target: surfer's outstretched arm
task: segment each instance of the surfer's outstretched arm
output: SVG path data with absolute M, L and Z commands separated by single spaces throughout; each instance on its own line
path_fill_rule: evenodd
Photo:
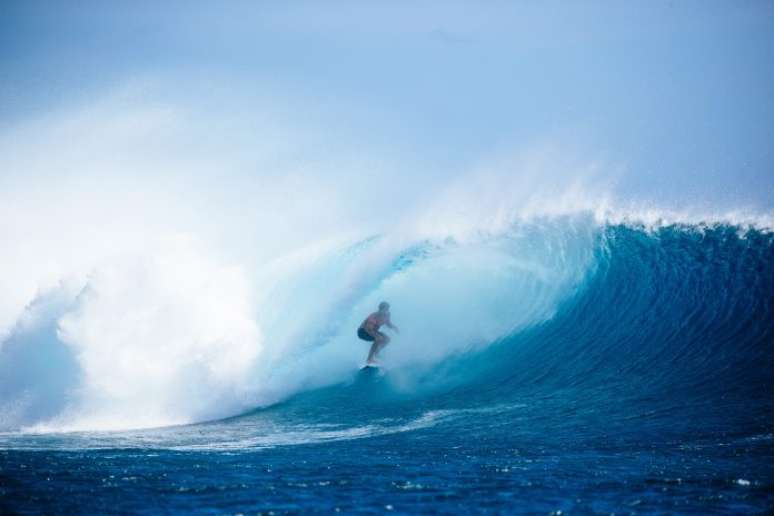
M 400 333 L 399 328 L 391 322 L 392 321 L 388 318 L 385 322 L 385 325 L 389 328 L 393 330 L 397 333 Z

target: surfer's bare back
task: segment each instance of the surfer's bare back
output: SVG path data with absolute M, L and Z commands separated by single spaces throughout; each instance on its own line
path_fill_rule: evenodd
M 381 350 L 390 342 L 390 338 L 378 330 L 382 324 L 399 333 L 399 328 L 392 323 L 390 317 L 390 304 L 384 301 L 378 305 L 378 311 L 370 314 L 362 323 L 358 329 L 357 333 L 359 338 L 366 341 L 373 342 L 368 355 L 367 361 L 367 365 L 375 364 L 377 363 L 375 358 Z

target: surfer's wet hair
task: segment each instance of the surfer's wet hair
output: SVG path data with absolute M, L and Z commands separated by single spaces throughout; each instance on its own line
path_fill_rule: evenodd
M 379 310 L 383 310 L 391 308 L 390 307 L 389 303 L 385 301 L 382 301 L 378 306 Z

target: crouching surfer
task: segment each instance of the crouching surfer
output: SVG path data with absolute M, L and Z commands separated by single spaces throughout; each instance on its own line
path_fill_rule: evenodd
M 390 317 L 390 305 L 386 302 L 381 302 L 378 307 L 378 311 L 371 314 L 365 319 L 358 329 L 357 333 L 359 338 L 366 341 L 373 342 L 369 352 L 366 365 L 373 365 L 378 364 L 376 357 L 381 350 L 390 342 L 390 338 L 378 329 L 383 325 L 399 333 L 399 328 L 392 323 Z

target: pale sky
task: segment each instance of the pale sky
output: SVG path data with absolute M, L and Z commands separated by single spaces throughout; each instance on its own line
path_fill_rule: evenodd
M 762 1 L 598 2 L 135 2 L 4 1 L 0 7 L 0 131 L 7 134 L 30 122 L 81 109 L 133 86 L 128 110 L 138 103 L 186 105 L 202 111 L 195 124 L 222 139 L 236 118 L 241 126 L 277 123 L 292 135 L 297 129 L 337 155 L 335 160 L 367 162 L 372 166 L 386 166 L 405 181 L 443 181 L 491 156 L 546 143 L 618 169 L 615 189 L 621 197 L 667 203 L 772 208 L 774 187 L 774 3 Z M 252 145 L 249 135 L 236 136 L 235 147 L 247 152 Z M 330 157 L 323 152 L 309 159 L 325 162 Z M 291 147 L 296 156 L 306 143 Z M 27 174 L 22 169 L 0 174 Z

